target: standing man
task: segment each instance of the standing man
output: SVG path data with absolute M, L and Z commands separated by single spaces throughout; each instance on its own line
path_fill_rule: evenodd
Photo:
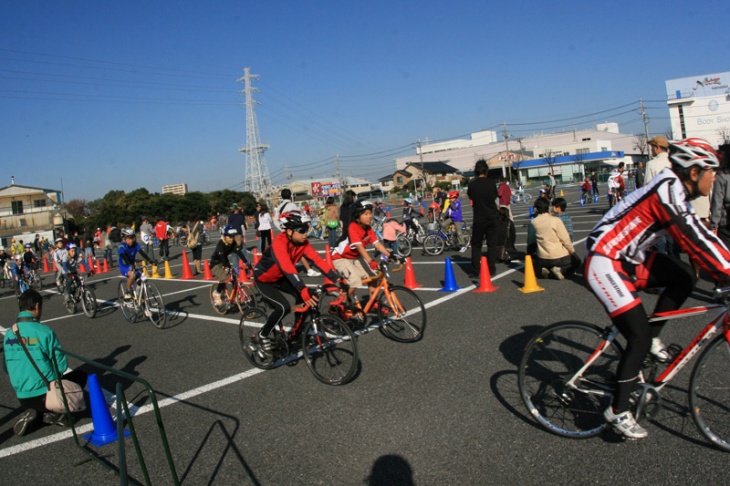
M 142 217 L 142 223 L 140 226 L 140 233 L 142 244 L 143 249 L 146 254 L 150 256 L 150 258 L 154 259 L 153 248 L 154 248 L 153 241 L 153 234 L 154 230 L 152 226 L 149 222 L 147 217 Z
M 548 195 L 548 199 L 552 199 L 556 196 L 555 195 L 556 182 L 552 172 L 548 172 L 549 184 Z
M 509 215 L 510 220 L 513 220 L 510 206 L 511 202 L 512 191 L 504 176 L 501 180 L 497 190 L 498 194 L 499 204 L 500 207 L 504 207 L 508 209 Z
M 645 184 L 649 182 L 662 170 L 671 166 L 668 155 L 668 149 L 669 145 L 667 139 L 663 136 L 657 136 L 649 140 L 648 143 L 651 149 L 652 156 L 653 158 L 647 162 L 644 180 Z
M 643 186 L 644 184 L 645 175 L 644 166 L 643 162 L 638 162 L 635 171 L 635 188 L 637 189 Z
M 121 231 L 115 224 L 111 228 L 108 234 L 108 238 L 107 245 L 110 251 L 110 255 L 108 261 L 109 265 L 112 266 L 114 257 L 117 253 L 122 240 Z
M 475 178 L 469 183 L 467 194 L 472 203 L 473 208 L 472 253 L 473 276 L 478 277 L 480 273 L 480 268 L 483 242 L 485 237 L 487 242 L 487 262 L 491 276 L 496 272 L 498 214 L 498 210 L 496 202 L 498 198 L 496 183 L 496 176 L 498 172 L 494 171 L 494 177 L 488 177 L 488 164 L 483 158 L 475 163 Z
M 169 232 L 171 228 L 168 222 L 163 219 L 159 220 L 155 227 L 155 234 L 158 240 L 159 244 L 159 250 L 160 260 L 165 261 L 169 260 Z
M 595 172 L 591 172 L 590 180 L 594 197 L 599 195 L 598 186 L 598 180 L 597 176 Z

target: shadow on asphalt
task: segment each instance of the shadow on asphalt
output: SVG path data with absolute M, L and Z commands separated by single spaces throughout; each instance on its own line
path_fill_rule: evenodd
M 415 485 L 413 477 L 413 469 L 407 460 L 399 455 L 385 455 L 379 457 L 374 463 L 369 476 L 364 479 L 363 483 L 369 486 L 411 486 Z

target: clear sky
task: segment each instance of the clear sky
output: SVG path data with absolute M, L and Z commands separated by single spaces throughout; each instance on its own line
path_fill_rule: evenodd
M 245 172 L 246 117 L 240 79 L 246 66 L 259 76 L 256 113 L 262 142 L 271 146 L 264 156 L 273 182 L 333 175 L 338 154 L 342 174 L 377 179 L 393 171 L 393 157 L 414 154 L 413 142 L 461 137 L 482 129 L 502 130 L 503 122 L 513 137 L 592 126 L 602 121 L 618 121 L 624 132 L 643 133 L 638 100 L 645 100 L 652 133 L 665 133 L 669 127 L 664 80 L 730 70 L 729 3 L 704 1 L 527 1 L 495 2 L 467 0 L 413 2 L 393 0 L 343 1 L 291 0 L 185 1 L 0 1 L 0 187 L 8 185 L 13 174 L 17 184 L 65 190 L 65 199 L 97 199 L 113 189 L 161 191 L 162 185 L 183 182 L 192 190 L 242 189 Z

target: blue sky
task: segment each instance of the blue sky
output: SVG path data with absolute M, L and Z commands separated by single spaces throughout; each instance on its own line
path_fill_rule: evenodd
M 66 199 L 97 199 L 113 188 L 128 191 L 141 187 L 158 193 L 165 184 L 186 182 L 191 190 L 242 189 L 245 157 L 238 151 L 246 142 L 243 84 L 236 82 L 247 66 L 258 76 L 257 113 L 261 141 L 271 146 L 264 156 L 274 183 L 335 174 L 334 156 L 340 156 L 342 174 L 376 179 L 393 171 L 393 157 L 412 154 L 414 141 L 449 139 L 487 128 L 501 131 L 504 122 L 512 136 L 567 130 L 617 120 L 625 132 L 643 132 L 637 100 L 645 99 L 652 133 L 664 133 L 669 126 L 664 80 L 730 70 L 727 23 L 730 7 L 717 2 L 539 1 L 490 2 L 480 1 L 245 1 L 177 2 L 0 1 L 0 186 L 8 185 L 12 174 L 17 184 L 64 189 Z

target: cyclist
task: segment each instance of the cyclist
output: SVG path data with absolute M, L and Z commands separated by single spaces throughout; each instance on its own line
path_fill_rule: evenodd
M 652 251 L 652 244 L 667 232 L 701 268 L 719 280 L 730 276 L 730 253 L 723 243 L 699 220 L 690 203 L 692 199 L 709 193 L 715 178 L 715 170 L 719 164 L 716 151 L 703 139 L 690 138 L 672 143 L 669 148 L 671 167 L 663 170 L 643 187 L 632 193 L 610 210 L 593 229 L 586 242 L 587 251 L 585 277 L 588 285 L 605 308 L 613 323 L 627 340 L 626 351 L 619 363 L 617 373 L 617 389 L 611 405 L 604 413 L 604 417 L 618 432 L 631 439 L 645 438 L 649 433 L 638 424 L 629 409 L 629 399 L 645 356 L 650 352 L 660 360 L 667 361 L 672 358 L 658 336 L 664 322 L 649 323 L 642 301 L 637 295 L 637 289 L 664 287 L 654 309 L 655 313 L 679 309 L 693 289 L 697 278 L 691 266 L 673 256 Z
M 78 248 L 76 244 L 70 241 L 67 245 L 65 254 L 63 258 L 61 270 L 65 281 L 64 302 L 69 302 L 71 299 L 70 291 L 71 292 L 72 279 L 78 281 L 78 270 L 79 264 L 83 265 L 89 275 L 93 274 L 93 268 L 89 268 L 89 264 L 78 255 Z
M 310 217 L 301 211 L 293 210 L 280 215 L 279 224 L 283 231 L 275 237 L 271 245 L 264 252 L 254 270 L 255 284 L 262 296 L 274 309 L 259 333 L 259 353 L 265 356 L 271 356 L 272 352 L 270 334 L 276 325 L 291 312 L 291 306 L 284 294 L 288 294 L 294 297 L 297 304 L 303 303 L 309 306 L 316 306 L 318 299 L 310 294 L 309 290 L 299 276 L 295 266 L 305 256 L 333 282 L 338 282 L 342 288 L 347 288 L 347 281 L 339 276 L 330 265 L 321 258 L 308 241 L 307 236 L 311 222 Z
M 7 262 L 11 259 L 11 255 L 6 252 L 4 246 L 0 246 L 0 272 L 4 271 L 5 266 Z
M 404 199 L 403 223 L 407 228 L 411 230 L 414 236 L 414 240 L 415 242 L 415 237 L 418 233 L 418 227 L 416 223 L 418 216 L 413 207 L 413 199 L 409 197 Z
M 37 269 L 36 260 L 35 256 L 32 250 L 31 244 L 25 244 L 24 249 L 23 258 L 24 264 L 28 269 L 35 270 Z
M 217 288 L 213 293 L 214 304 L 219 307 L 222 303 L 221 294 L 226 287 L 231 271 L 231 264 L 229 260 L 229 255 L 234 254 L 244 262 L 248 268 L 252 268 L 243 251 L 243 236 L 235 226 L 228 225 L 224 227 L 223 237 L 217 244 L 213 254 L 210 259 L 210 264 L 211 272 L 219 281 Z M 238 275 L 238 268 L 234 268 L 233 271 Z
M 135 232 L 132 228 L 126 227 L 121 230 L 121 236 L 123 240 L 118 247 L 118 261 L 120 274 L 127 278 L 126 289 L 124 295 L 124 300 L 133 300 L 132 287 L 136 278 L 134 269 L 137 252 L 149 263 L 156 265 L 157 261 L 154 260 L 147 255 L 136 240 L 136 236 Z
M 352 220 L 348 232 L 348 238 L 341 242 L 333 252 L 333 266 L 347 279 L 358 283 L 363 280 L 373 276 L 379 267 L 378 261 L 367 252 L 367 247 L 371 244 L 388 259 L 392 258 L 391 252 L 380 242 L 371 226 L 373 216 L 372 205 L 369 201 L 356 201 L 352 207 Z M 369 291 L 371 295 L 375 293 L 377 286 L 377 282 L 369 282 Z M 353 285 L 349 293 L 354 296 L 355 289 Z
M 66 252 L 64 241 L 64 239 L 59 237 L 54 240 L 55 247 L 52 254 L 52 259 L 56 266 L 56 286 L 61 288 L 63 281 L 62 262 Z
M 12 266 L 12 272 L 18 294 L 22 294 L 28 288 L 23 277 L 24 273 L 26 270 L 25 266 L 23 262 L 22 254 L 17 254 L 12 257 L 13 261 Z
M 460 248 L 459 251 L 463 253 L 467 250 L 467 242 L 464 241 L 462 230 L 462 226 L 464 222 L 462 214 L 461 203 L 459 200 L 459 191 L 453 190 L 448 193 L 449 204 L 444 212 L 444 216 L 442 220 L 444 223 L 444 228 L 448 229 L 451 224 L 454 223 L 458 244 Z

